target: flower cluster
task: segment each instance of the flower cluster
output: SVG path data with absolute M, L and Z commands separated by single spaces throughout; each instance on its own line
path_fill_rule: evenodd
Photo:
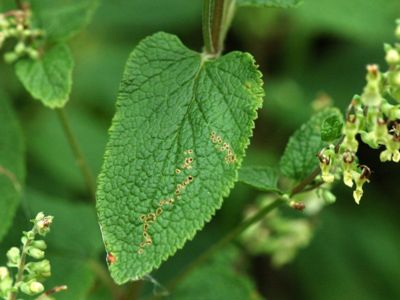
M 245 248 L 254 255 L 265 254 L 270 255 L 272 264 L 276 267 L 280 267 L 292 261 L 300 250 L 308 245 L 313 235 L 313 226 L 311 220 L 304 218 L 292 218 L 284 215 L 278 210 L 274 210 L 266 217 L 254 224 L 241 234 L 240 240 Z M 245 213 L 246 218 L 250 218 L 258 211 L 262 208 L 272 203 L 276 199 L 271 194 L 258 199 L 255 204 L 250 207 Z M 296 205 L 302 205 L 300 202 Z
M 49 232 L 53 217 L 51 216 L 46 216 L 42 213 L 38 213 L 33 221 L 34 225 L 30 231 L 24 233 L 21 239 L 22 245 L 21 249 L 13 246 L 7 253 L 7 266 L 0 266 L 0 298 L 5 299 L 11 299 L 12 294 L 16 295 L 19 292 L 32 296 L 44 292 L 44 287 L 42 282 L 51 275 L 51 271 L 50 262 L 45 258 L 45 251 L 47 247 L 45 241 L 37 238 L 36 236 L 43 237 Z M 27 262 L 27 256 L 37 261 Z M 16 268 L 16 274 L 13 275 L 11 269 Z
M 13 63 L 22 57 L 27 55 L 32 59 L 39 59 L 39 53 L 36 41 L 44 35 L 43 31 L 32 28 L 31 13 L 28 7 L 24 5 L 24 8 L 20 10 L 13 10 L 0 14 L 0 50 L 8 39 L 12 39 L 17 40 L 12 50 L 5 53 L 4 58 L 7 63 Z
M 386 59 L 389 69 L 385 72 L 381 72 L 377 65 L 367 65 L 366 85 L 362 94 L 354 97 L 347 111 L 345 124 L 342 129 L 342 138 L 336 145 L 332 144 L 322 150 L 318 155 L 321 171 L 321 177 L 324 182 L 329 183 L 333 182 L 335 178 L 342 176 L 345 184 L 350 187 L 357 185 L 352 195 L 358 205 L 363 193 L 363 185 L 369 181 L 370 171 L 367 166 L 358 164 L 357 154 L 359 143 L 356 137 L 360 136 L 361 140 L 375 150 L 384 146 L 384 150 L 380 154 L 380 160 L 384 162 L 389 161 L 400 162 L 400 59 L 400 42 L 393 45 L 385 45 Z M 397 24 L 396 36 L 400 41 L 400 19 Z

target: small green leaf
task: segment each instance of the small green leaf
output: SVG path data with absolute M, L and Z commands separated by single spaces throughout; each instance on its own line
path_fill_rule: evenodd
M 68 100 L 72 84 L 72 78 L 73 60 L 69 49 L 65 44 L 60 44 L 48 49 L 40 59 L 34 60 L 27 58 L 17 62 L 15 69 L 19 79 L 31 95 L 36 99 L 41 101 L 46 106 L 52 108 L 58 108 L 63 107 Z
M 143 40 L 132 53 L 128 60 L 117 100 L 117 110 L 110 132 L 110 139 L 106 148 L 105 161 L 98 181 L 97 208 L 104 241 L 107 251 L 115 257 L 115 262 L 109 266 L 114 280 L 119 283 L 140 278 L 154 269 L 180 248 L 200 230 L 220 206 L 237 179 L 238 171 L 254 125 L 253 120 L 257 117 L 256 109 L 261 106 L 263 94 L 262 80 L 251 55 L 235 51 L 217 59 L 208 61 L 200 54 L 186 48 L 176 36 L 164 33 L 158 33 Z
M 177 288 L 171 295 L 171 300 L 193 300 L 218 299 L 241 300 L 245 299 L 252 300 L 260 300 L 262 299 L 257 292 L 256 288 L 250 278 L 237 270 L 234 266 L 238 259 L 238 252 L 234 247 L 229 247 L 211 259 L 211 261 L 193 271 Z
M 297 6 L 303 1 L 299 0 L 237 0 L 237 5 L 240 6 L 246 6 L 265 7 L 286 8 L 292 8 Z
M 329 117 L 325 119 L 321 125 L 321 138 L 322 140 L 327 142 L 331 142 L 340 137 L 341 137 L 342 133 L 343 122 L 343 118 L 341 114 L 336 114 L 334 115 Z
M 276 168 L 266 167 L 255 166 L 253 167 L 242 167 L 239 172 L 239 181 L 240 181 L 262 191 L 270 192 L 268 191 L 280 192 L 277 186 L 278 180 L 278 174 Z
M 0 229 L 0 241 L 7 232 L 11 224 L 20 200 L 25 174 L 25 156 L 23 139 L 19 124 L 12 109 L 3 93 L 0 93 L 0 179 L 0 218 L 1 222 Z
M 83 29 L 90 21 L 98 5 L 98 0 L 32 0 L 31 2 L 34 20 L 37 23 L 36 26 L 42 29 L 46 32 L 46 37 L 51 40 L 64 41 L 72 37 Z
M 341 114 L 339 110 L 335 108 L 328 108 L 316 114 L 306 123 L 301 126 L 290 138 L 280 162 L 280 167 L 282 174 L 296 180 L 301 180 L 308 176 L 318 165 L 318 160 L 315 155 L 327 144 L 321 140 L 321 125 L 325 119 L 334 116 L 340 116 Z

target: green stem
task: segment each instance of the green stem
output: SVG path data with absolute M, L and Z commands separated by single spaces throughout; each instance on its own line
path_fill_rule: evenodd
M 222 51 L 225 38 L 227 32 L 231 22 L 233 15 L 234 10 L 235 0 L 204 0 L 202 26 L 205 49 L 204 49 L 206 54 L 213 57 L 218 57 Z
M 290 197 L 292 197 L 297 194 L 302 192 L 307 186 L 313 182 L 316 177 L 320 174 L 320 167 L 318 166 L 310 175 L 303 180 L 296 186 L 293 188 L 291 194 L 290 192 Z
M 212 53 L 214 52 L 212 39 L 211 34 L 211 25 L 210 27 L 212 12 L 212 2 L 214 1 L 210 1 L 204 0 L 203 11 L 202 26 L 204 45 L 205 49 L 204 49 L 206 53 Z
M 22 248 L 21 255 L 20 263 L 18 265 L 18 271 L 14 285 L 14 291 L 9 295 L 8 300 L 16 300 L 19 288 L 20 283 L 22 282 L 25 269 L 26 259 L 26 250 L 31 244 L 33 240 L 34 239 L 28 239 Z
M 58 116 L 61 123 L 67 139 L 72 151 L 76 161 L 80 169 L 92 198 L 95 202 L 95 198 L 96 188 L 95 181 L 92 173 L 89 167 L 77 140 L 73 133 L 70 123 L 64 109 L 61 108 L 56 110 Z
M 168 285 L 168 290 L 173 290 L 185 277 L 199 266 L 212 257 L 220 250 L 235 239 L 242 233 L 251 226 L 259 221 L 263 218 L 270 212 L 286 202 L 281 199 L 278 199 L 267 205 L 260 210 L 253 216 L 245 220 L 231 231 L 215 244 L 213 245 L 201 255 L 192 262 L 190 264 L 181 274 Z

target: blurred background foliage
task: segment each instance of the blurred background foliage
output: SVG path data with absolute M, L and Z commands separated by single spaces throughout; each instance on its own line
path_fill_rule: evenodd
M 384 64 L 383 42 L 394 42 L 393 31 L 396 18 L 400 17 L 400 2 L 396 0 L 304 0 L 300 7 L 291 10 L 244 8 L 239 9 L 226 42 L 226 51 L 235 50 L 247 51 L 254 55 L 264 75 L 266 95 L 263 109 L 259 113 L 254 136 L 244 164 L 276 166 L 290 134 L 313 113 L 313 107 L 322 101 L 331 101 L 344 111 L 354 93 L 360 93 L 364 84 L 365 66 L 369 63 Z M 268 299 L 341 299 L 400 299 L 400 240 L 398 236 L 400 221 L 398 214 L 400 194 L 398 165 L 391 163 L 380 164 L 378 152 L 361 148 L 360 157 L 374 172 L 361 206 L 355 206 L 350 189 L 334 188 L 338 201 L 313 218 L 313 237 L 306 248 L 302 249 L 294 260 L 278 268 L 274 267 L 269 256 L 247 250 L 252 245 L 239 246 L 241 255 L 227 252 L 220 268 L 228 268 L 220 275 L 205 267 L 192 274 L 205 289 L 213 289 L 209 282 L 202 282 L 201 272 L 210 276 L 215 289 L 234 287 L 235 283 L 225 281 L 220 278 L 238 280 L 228 269 L 238 267 L 231 262 L 233 255 L 240 256 L 240 269 L 250 275 L 249 288 L 256 286 L 259 294 Z M 49 235 L 50 258 L 53 262 L 53 276 L 49 285 L 67 283 L 70 287 L 69 292 L 61 294 L 57 299 L 111 299 L 110 294 L 95 276 L 105 257 L 93 205 L 90 201 L 82 178 L 55 114 L 31 99 L 14 76 L 12 67 L 0 63 L 0 90 L 5 91 L 16 109 L 25 134 L 28 166 L 27 189 L 13 228 L 4 241 L 0 242 L 1 254 L 11 245 L 17 244 L 21 230 L 28 228 L 27 221 L 36 211 L 43 210 L 56 216 L 53 233 Z M 114 0 L 101 2 L 93 21 L 85 31 L 73 40 L 72 47 L 76 63 L 72 96 L 66 109 L 75 132 L 93 171 L 97 175 L 101 166 L 107 131 L 114 113 L 116 96 L 125 61 L 135 45 L 145 36 L 160 30 L 179 35 L 186 45 L 201 52 L 202 45 L 201 22 L 201 0 Z M 153 278 L 163 285 L 173 277 L 189 262 L 242 220 L 244 210 L 263 194 L 238 183 L 218 214 L 196 237 L 141 285 L 143 294 L 150 294 L 155 287 Z M 194 299 L 188 289 L 195 291 L 190 282 L 183 283 L 175 299 Z M 290 212 L 291 217 L 300 218 L 302 213 Z M 220 300 L 225 296 L 209 295 Z M 258 299 L 253 293 L 249 299 Z

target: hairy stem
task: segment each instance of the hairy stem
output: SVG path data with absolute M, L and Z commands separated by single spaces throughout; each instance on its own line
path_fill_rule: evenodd
M 212 1 L 207 1 L 205 0 L 203 6 L 202 28 L 203 34 L 204 45 L 205 49 L 204 49 L 206 53 L 212 53 L 214 52 L 212 39 L 211 34 L 211 29 L 210 22 L 211 24 L 212 6 Z
M 229 27 L 233 16 L 234 6 L 234 0 L 204 0 L 202 25 L 205 50 L 204 48 L 206 54 L 214 57 L 218 57 L 222 51 L 223 47 L 224 40 Z
M 62 125 L 63 129 L 76 161 L 78 166 L 80 169 L 85 181 L 87 187 L 92 197 L 93 201 L 95 201 L 95 195 L 96 187 L 94 178 L 81 149 L 73 132 L 69 121 L 64 109 L 61 108 L 56 110 L 57 114 Z

